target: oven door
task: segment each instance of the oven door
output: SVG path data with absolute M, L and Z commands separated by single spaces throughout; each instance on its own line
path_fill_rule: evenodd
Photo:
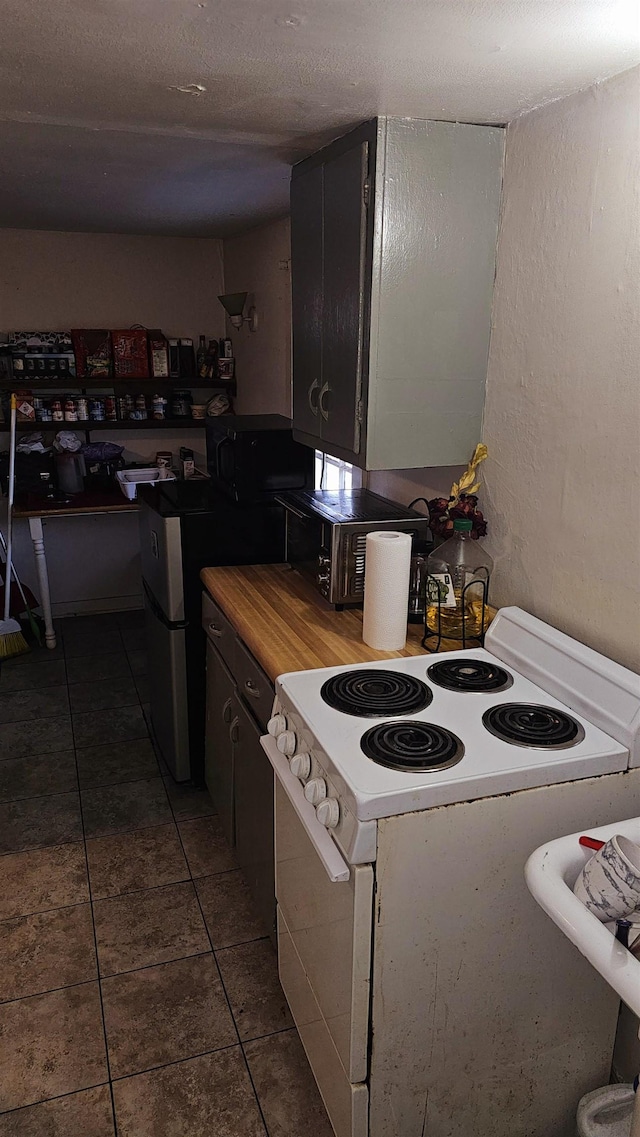
M 280 980 L 337 1137 L 366 1137 L 368 1130 L 368 1051 L 373 888 L 372 865 L 349 866 L 303 794 L 301 783 L 291 774 L 287 760 L 278 750 L 274 738 L 261 739 L 275 772 L 275 830 L 276 896 L 278 907 L 278 951 Z
M 276 499 L 284 506 L 286 523 L 286 559 L 289 564 L 310 579 L 314 585 L 318 588 L 319 556 L 330 556 L 324 543 L 326 539 L 330 539 L 331 526 L 326 526 L 318 515 L 306 512 L 283 497 Z

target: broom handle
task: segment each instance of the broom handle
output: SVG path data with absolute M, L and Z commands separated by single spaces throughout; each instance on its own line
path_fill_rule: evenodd
M 14 495 L 15 471 L 16 427 L 17 402 L 15 393 L 11 394 L 10 435 L 10 454 L 9 463 L 8 496 L 7 540 L 5 593 L 4 602 L 4 621 L 9 620 L 10 600 L 10 587 L 12 564 L 12 518 Z

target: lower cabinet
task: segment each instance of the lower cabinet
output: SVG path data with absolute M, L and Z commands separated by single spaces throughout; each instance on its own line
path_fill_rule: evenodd
M 233 651 L 225 653 L 234 670 L 227 666 L 209 633 L 207 645 L 205 781 L 219 815 L 223 832 L 227 840 L 235 849 L 237 859 L 267 933 L 276 943 L 276 916 L 274 854 L 274 793 L 272 768 L 260 744 L 260 736 L 265 733 L 274 693 L 272 685 L 244 644 L 236 640 Z
M 208 639 L 207 650 L 205 761 L 205 782 L 217 809 L 224 835 L 231 846 L 235 845 L 234 783 L 235 750 L 237 743 L 239 722 L 235 697 L 235 682 L 218 652 Z
M 253 895 L 266 930 L 275 943 L 276 937 L 275 869 L 274 864 L 274 799 L 273 770 L 258 740 L 265 729 L 259 728 L 249 711 L 239 700 L 236 705 L 239 722 L 239 740 L 236 748 L 234 774 L 235 793 L 236 855 L 247 884 Z

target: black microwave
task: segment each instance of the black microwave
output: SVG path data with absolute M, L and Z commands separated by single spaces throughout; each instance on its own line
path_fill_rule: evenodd
M 313 489 L 314 475 L 314 450 L 293 440 L 291 420 L 279 415 L 223 415 L 215 418 L 207 417 L 206 424 L 207 468 L 214 484 L 238 502 L 256 502 L 287 490 Z

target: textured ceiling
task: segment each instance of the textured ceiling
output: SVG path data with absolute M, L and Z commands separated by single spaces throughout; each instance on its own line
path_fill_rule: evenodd
M 287 210 L 289 165 L 357 122 L 379 113 L 501 124 L 534 107 L 633 66 L 640 57 L 637 0 L 251 0 L 50 0 L 44 5 L 21 0 L 0 0 L 2 47 L 0 61 L 0 226 L 217 236 L 235 232 Z

